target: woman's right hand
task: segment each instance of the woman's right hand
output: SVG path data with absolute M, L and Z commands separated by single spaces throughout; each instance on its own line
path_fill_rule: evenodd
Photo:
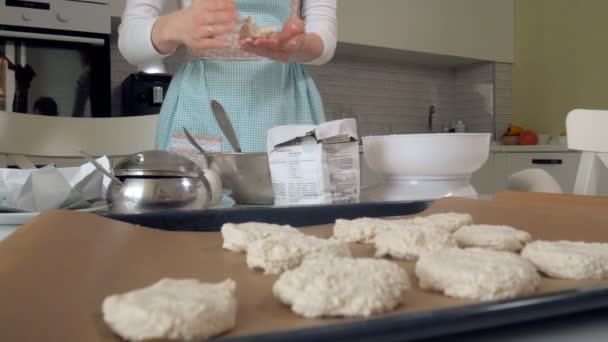
M 154 26 L 152 32 L 152 41 L 157 50 L 162 54 L 167 54 L 176 49 L 180 45 L 184 45 L 193 49 L 220 49 L 228 47 L 228 43 L 217 38 L 222 34 L 234 32 L 239 22 L 239 14 L 233 1 L 231 0 L 193 0 L 191 6 L 185 8 L 169 14 L 159 17 Z

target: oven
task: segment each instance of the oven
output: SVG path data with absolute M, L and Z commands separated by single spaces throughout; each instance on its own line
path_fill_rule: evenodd
M 111 116 L 111 63 L 110 50 L 111 16 L 110 0 L 46 0 L 42 1 L 0 0 L 0 110 L 10 112 L 79 117 L 104 117 Z

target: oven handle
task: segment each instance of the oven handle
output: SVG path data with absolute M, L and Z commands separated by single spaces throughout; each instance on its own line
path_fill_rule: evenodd
M 57 41 L 79 43 L 84 43 L 92 45 L 101 46 L 105 45 L 104 39 L 72 36 L 61 35 L 47 34 L 14 31 L 0 30 L 0 37 L 14 38 L 31 39 L 44 40 Z

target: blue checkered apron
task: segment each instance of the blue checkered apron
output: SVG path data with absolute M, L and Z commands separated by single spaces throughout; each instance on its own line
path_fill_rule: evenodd
M 323 105 L 318 91 L 309 73 L 303 65 L 291 62 L 283 63 L 262 58 L 238 50 L 238 32 L 229 37 L 235 44 L 227 51 L 189 51 L 190 60 L 184 63 L 174 77 L 169 89 L 162 108 L 156 134 L 156 144 L 158 149 L 170 149 L 173 132 L 180 132 L 184 126 L 192 133 L 211 136 L 222 136 L 222 151 L 230 151 L 231 147 L 223 135 L 213 116 L 209 102 L 214 99 L 221 103 L 230 117 L 244 152 L 266 151 L 266 131 L 275 126 L 291 124 L 317 124 L 325 120 Z M 242 19 L 250 15 L 259 24 L 273 27 L 280 30 L 296 5 L 299 13 L 299 1 L 289 0 L 235 0 Z

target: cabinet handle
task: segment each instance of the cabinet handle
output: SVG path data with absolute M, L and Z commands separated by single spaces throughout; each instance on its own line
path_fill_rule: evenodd
M 563 160 L 561 159 L 532 159 L 532 164 L 539 165 L 561 165 L 563 164 Z

